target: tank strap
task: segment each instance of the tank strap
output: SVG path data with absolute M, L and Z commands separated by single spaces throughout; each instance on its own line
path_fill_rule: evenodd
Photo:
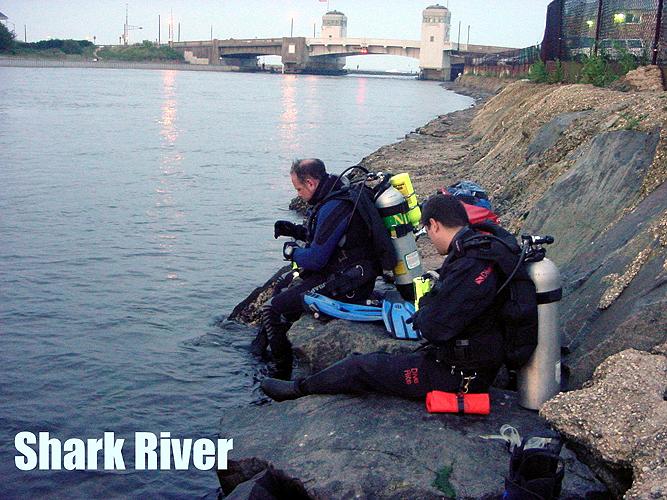
M 562 288 L 558 288 L 558 289 L 546 292 L 537 293 L 537 304 L 539 305 L 543 304 L 547 304 L 560 301 L 563 293 Z
M 377 208 L 379 213 L 382 218 L 391 216 L 403 213 L 407 213 L 410 210 L 407 201 L 400 202 L 400 204 L 388 207 L 382 208 Z

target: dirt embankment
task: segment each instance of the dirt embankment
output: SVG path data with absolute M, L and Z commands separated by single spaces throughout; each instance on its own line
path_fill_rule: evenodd
M 475 180 L 487 189 L 504 225 L 517 233 L 552 234 L 557 242 L 548 249 L 548 256 L 558 264 L 562 274 L 564 295 L 560 304 L 562 332 L 564 388 L 580 390 L 564 393 L 545 406 L 543 415 L 583 450 L 582 454 L 615 495 L 636 498 L 659 497 L 667 491 L 667 469 L 663 460 L 667 442 L 664 433 L 664 416 L 665 360 L 664 342 L 667 325 L 667 157 L 667 94 L 658 80 L 652 86 L 645 79 L 650 72 L 644 69 L 626 79 L 621 88 L 646 88 L 647 92 L 608 90 L 585 85 L 537 85 L 523 81 L 511 83 L 477 108 L 439 117 L 398 143 L 386 146 L 363 160 L 366 168 L 410 172 L 419 196 L 432 194 L 436 188 L 463 179 Z M 427 244 L 423 243 L 426 265 L 440 262 Z M 617 377 L 607 376 L 612 365 Z M 629 390 L 633 384 L 644 389 Z

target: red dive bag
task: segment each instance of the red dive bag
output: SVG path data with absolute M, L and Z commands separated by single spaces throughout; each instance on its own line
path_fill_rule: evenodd
M 486 415 L 490 414 L 490 398 L 488 393 L 468 394 L 470 393 L 454 393 L 438 391 L 430 391 L 426 397 L 426 408 L 429 413 L 447 413 L 470 414 L 477 414 Z
M 494 224 L 499 224 L 499 220 L 497 215 L 493 212 L 483 207 L 471 205 L 464 202 L 462 202 L 468 216 L 469 220 L 471 224 L 477 224 L 485 221 L 486 220 L 491 220 Z

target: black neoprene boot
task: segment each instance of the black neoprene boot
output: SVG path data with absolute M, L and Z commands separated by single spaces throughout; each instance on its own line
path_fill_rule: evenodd
M 250 349 L 251 354 L 265 361 L 269 360 L 268 351 L 268 346 L 269 342 L 267 333 L 265 328 L 262 325 L 259 329 L 254 340 L 253 340 L 251 344 Z
M 277 402 L 296 399 L 307 395 L 300 389 L 300 380 L 289 381 L 272 378 L 264 378 L 261 383 L 260 386 L 266 395 Z

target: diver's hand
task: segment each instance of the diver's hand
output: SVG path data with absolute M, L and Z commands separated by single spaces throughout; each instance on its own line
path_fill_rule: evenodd
M 421 333 L 420 326 L 420 320 L 419 315 L 420 311 L 416 311 L 412 316 L 405 321 L 407 325 L 408 324 L 412 325 L 413 331 Z
M 291 261 L 293 258 L 294 249 L 299 248 L 298 244 L 292 241 L 288 241 L 290 242 L 285 242 L 283 246 L 283 254 L 284 260 Z
M 283 220 L 277 220 L 274 225 L 274 238 L 276 239 L 281 236 L 295 237 L 297 230 L 297 225 L 289 221 Z
M 438 272 L 433 270 L 430 270 L 423 274 L 422 277 L 427 277 L 430 279 L 435 281 L 436 283 L 440 278 L 440 276 Z

